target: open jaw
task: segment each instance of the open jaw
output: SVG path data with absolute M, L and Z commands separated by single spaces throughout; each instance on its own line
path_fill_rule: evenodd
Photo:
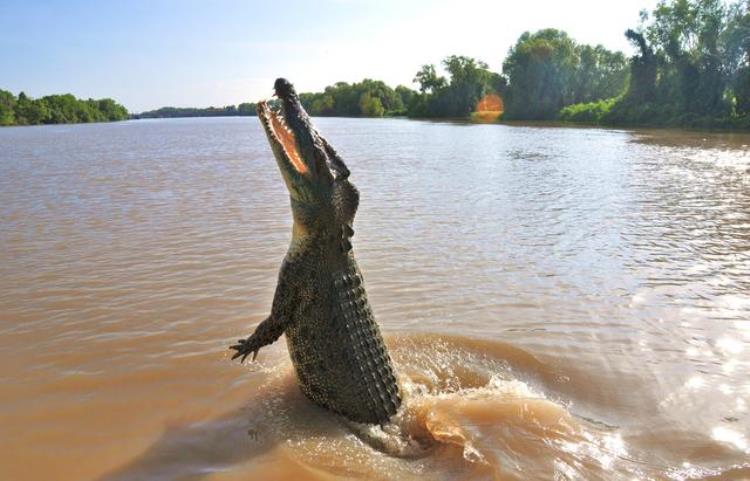
M 294 132 L 290 129 L 284 117 L 283 110 L 279 111 L 275 111 L 270 108 L 266 101 L 260 101 L 257 106 L 258 115 L 274 150 L 279 155 L 284 156 L 286 161 L 300 174 L 308 174 L 308 168 L 300 155 L 299 150 Z

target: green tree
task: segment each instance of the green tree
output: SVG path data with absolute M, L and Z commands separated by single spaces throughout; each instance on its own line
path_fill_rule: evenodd
M 448 74 L 448 79 L 437 74 L 434 65 L 423 65 L 415 76 L 414 82 L 420 84 L 420 93 L 412 96 L 409 100 L 408 107 L 408 114 L 413 117 L 449 117 L 460 118 L 467 117 L 475 108 L 479 100 L 486 94 L 490 92 L 497 92 L 496 88 L 504 88 L 505 80 L 498 74 L 490 71 L 487 64 L 479 60 L 466 56 L 452 55 L 445 58 L 442 64 Z
M 630 62 L 631 74 L 631 79 L 627 95 L 630 102 L 646 102 L 651 101 L 655 98 L 657 73 L 657 60 L 654 51 L 647 43 L 646 39 L 642 34 L 629 28 L 625 33 L 626 38 L 639 49 L 639 54 L 632 57 Z
M 729 85 L 734 96 L 736 114 L 742 116 L 750 116 L 750 0 L 736 2 L 729 7 L 729 18 L 727 27 L 724 32 L 723 43 L 726 47 L 726 69 L 729 80 Z
M 627 87 L 629 72 L 629 66 L 626 57 L 620 52 L 611 52 L 602 46 L 578 45 L 575 54 L 577 58 L 577 62 L 573 79 L 574 103 L 588 102 L 615 97 L 623 93 Z
M 238 115 L 243 116 L 252 116 L 256 115 L 256 103 L 240 103 L 237 108 Z
M 65 94 L 63 95 L 52 95 L 44 97 L 44 99 L 49 108 L 49 122 L 54 124 L 63 123 L 78 123 L 86 120 L 86 117 L 79 118 L 82 114 L 82 109 L 78 106 L 79 101 L 71 94 Z
M 311 110 L 312 110 L 313 115 L 334 115 L 334 97 L 331 95 L 322 95 L 313 101 Z
M 445 87 L 447 83 L 445 78 L 437 75 L 436 70 L 434 65 L 430 64 L 431 65 L 423 65 L 414 77 L 413 82 L 419 84 L 421 93 L 424 94 L 429 93 L 433 93 Z
M 417 92 L 403 85 L 398 85 L 395 89 L 396 94 L 400 96 L 403 108 L 408 110 L 408 107 L 411 103 L 413 98 L 417 95 Z
M 554 119 L 562 107 L 573 103 L 575 99 L 573 85 L 577 67 L 576 46 L 572 39 L 564 32 L 554 29 L 546 29 L 533 33 L 525 32 L 511 49 L 503 65 L 503 72 L 508 76 L 509 86 L 505 101 L 505 117 L 516 119 Z
M 16 102 L 15 96 L 11 92 L 0 89 L 0 126 L 14 125 L 15 121 L 14 107 Z
M 364 92 L 360 98 L 360 107 L 361 115 L 368 117 L 381 117 L 385 114 L 385 109 L 382 104 L 380 98 L 372 96 L 371 92 Z
M 110 98 L 96 100 L 96 109 L 102 114 L 103 120 L 114 121 L 124 120 L 128 118 L 128 113 L 126 108 Z
M 361 88 L 366 90 L 374 97 L 378 98 L 383 106 L 386 112 L 402 111 L 404 107 L 401 97 L 397 92 L 382 81 L 378 81 L 369 79 L 366 79 L 361 82 Z
M 450 77 L 450 82 L 445 94 L 450 100 L 450 105 L 444 109 L 450 116 L 459 117 L 468 116 L 475 108 L 480 99 L 490 90 L 491 73 L 486 63 L 469 57 L 453 55 L 444 59 L 443 64 Z
M 727 83 L 726 74 L 722 60 L 724 48 L 722 41 L 724 37 L 723 32 L 727 25 L 728 10 L 723 0 L 662 0 L 653 12 L 653 20 L 645 29 L 646 35 L 657 48 L 657 52 L 663 56 L 661 93 L 662 101 L 669 100 L 675 110 L 700 114 L 715 114 L 726 110 L 723 94 Z
M 320 116 L 380 116 L 393 113 L 403 112 L 404 104 L 401 95 L 381 81 L 370 79 L 364 79 L 360 82 L 351 84 L 344 82 L 339 82 L 331 86 L 327 86 L 323 92 L 313 93 L 300 93 L 300 100 L 305 108 L 311 115 Z
M 35 125 L 40 124 L 46 121 L 49 115 L 49 112 L 46 103 L 42 100 L 34 100 L 30 98 L 22 91 L 19 95 L 14 107 L 14 113 L 17 125 Z

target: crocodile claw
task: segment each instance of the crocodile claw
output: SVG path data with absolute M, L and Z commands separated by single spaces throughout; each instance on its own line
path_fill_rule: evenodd
M 252 361 L 254 361 L 257 357 L 258 352 L 260 348 L 259 347 L 255 347 L 251 341 L 251 337 L 247 339 L 242 339 L 238 340 L 238 344 L 230 346 L 230 349 L 233 349 L 237 351 L 231 358 L 233 360 L 239 357 L 240 359 L 240 363 L 243 363 L 248 356 L 252 353 Z

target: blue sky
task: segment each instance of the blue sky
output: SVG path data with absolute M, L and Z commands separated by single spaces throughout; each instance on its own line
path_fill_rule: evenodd
M 449 54 L 462 54 L 481 58 L 498 72 L 508 49 L 523 31 L 549 27 L 565 29 L 574 39 L 632 53 L 623 35 L 625 28 L 637 26 L 640 9 L 652 9 L 657 0 L 581 0 L 553 1 L 529 0 L 512 2 L 484 0 L 395 0 L 243 1 L 231 0 L 31 1 L 1 0 L 0 5 L 0 88 L 36 96 L 67 92 L 86 98 L 113 97 L 134 112 L 165 106 L 219 106 L 269 97 L 274 78 L 285 75 L 303 91 L 318 90 L 338 80 L 357 81 L 367 77 L 385 80 L 389 85 L 408 84 L 423 63 L 436 63 Z

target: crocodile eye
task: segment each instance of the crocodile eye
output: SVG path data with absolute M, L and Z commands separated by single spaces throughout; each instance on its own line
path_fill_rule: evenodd
M 327 161 L 327 157 L 324 152 L 320 150 L 316 147 L 313 154 L 315 159 L 318 163 L 320 165 L 324 165 Z

